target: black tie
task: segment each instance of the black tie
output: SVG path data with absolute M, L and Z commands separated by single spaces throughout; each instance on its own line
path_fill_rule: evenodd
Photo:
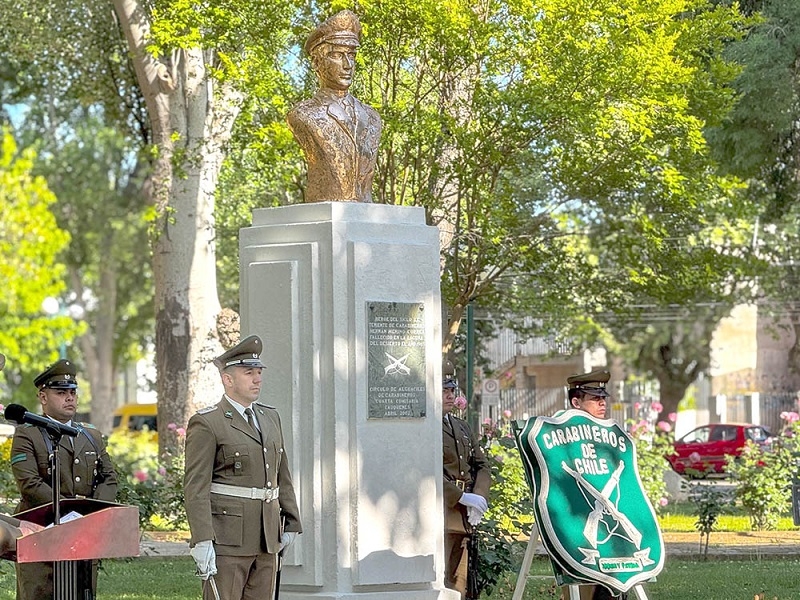
M 256 434 L 259 439 L 261 439 L 261 435 L 260 431 L 257 427 L 255 422 L 255 418 L 252 410 L 249 407 L 244 410 L 248 423 Z

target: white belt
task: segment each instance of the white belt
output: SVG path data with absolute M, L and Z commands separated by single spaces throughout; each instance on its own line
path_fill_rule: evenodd
M 210 487 L 210 491 L 217 494 L 264 501 L 268 503 L 279 498 L 279 488 L 261 488 L 237 486 L 218 483 L 211 483 Z

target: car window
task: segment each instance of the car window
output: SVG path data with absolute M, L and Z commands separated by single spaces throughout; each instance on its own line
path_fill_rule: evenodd
M 735 441 L 737 436 L 737 427 L 735 426 L 718 425 L 711 430 L 710 441 Z
M 157 416 L 144 416 L 138 415 L 130 417 L 129 425 L 129 429 L 133 431 L 140 431 L 146 428 L 151 431 L 157 431 Z
M 751 427 L 746 430 L 746 435 L 747 439 L 751 440 L 757 443 L 764 442 L 771 436 L 768 431 L 761 427 Z
M 710 427 L 706 426 L 705 427 L 701 427 L 694 430 L 685 435 L 679 442 L 686 443 L 704 443 L 708 441 L 710 431 Z

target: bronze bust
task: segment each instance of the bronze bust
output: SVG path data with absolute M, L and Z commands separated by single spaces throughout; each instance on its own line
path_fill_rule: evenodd
M 312 98 L 300 102 L 287 114 L 287 122 L 303 152 L 308 166 L 308 179 L 305 202 L 339 201 L 372 202 L 371 192 L 382 122 L 376 110 L 364 104 L 350 94 L 349 89 L 354 73 L 356 51 L 360 44 L 361 26 L 357 15 L 345 9 L 325 21 L 309 36 L 304 47 L 311 60 L 312 67 L 318 77 L 320 88 Z

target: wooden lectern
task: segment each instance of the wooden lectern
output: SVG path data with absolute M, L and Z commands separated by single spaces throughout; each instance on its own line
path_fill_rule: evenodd
M 84 516 L 77 519 L 51 527 L 18 539 L 15 554 L 2 556 L 19 563 L 54 562 L 54 600 L 81 600 L 92 598 L 91 577 L 78 577 L 81 565 L 84 573 L 91 573 L 91 563 L 93 559 L 139 556 L 139 513 L 137 507 L 90 499 L 61 499 L 59 506 L 62 516 L 74 511 Z M 49 503 L 20 513 L 13 516 L 44 526 L 50 525 L 54 518 L 53 504 Z

